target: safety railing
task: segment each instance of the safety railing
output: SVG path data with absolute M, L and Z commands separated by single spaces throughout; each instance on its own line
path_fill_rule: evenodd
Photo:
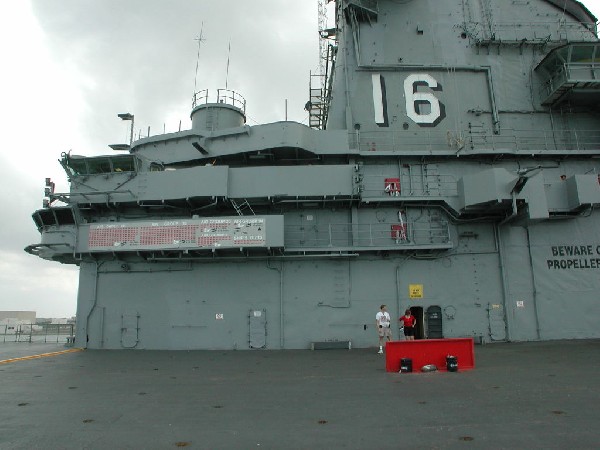
M 435 224 L 415 223 L 403 223 L 351 224 L 347 223 L 339 224 L 330 224 L 309 226 L 299 225 L 286 225 L 284 239 L 286 249 L 302 249 L 315 248 L 319 249 L 352 248 L 391 248 L 445 244 L 450 241 L 450 229 L 447 223 L 440 222 Z
M 364 175 L 361 181 L 360 188 L 360 194 L 361 198 L 405 199 L 408 197 L 452 197 L 458 195 L 458 182 L 456 177 L 451 175 L 423 173 L 423 166 L 418 166 L 420 173 L 412 175 L 403 175 L 399 176 L 389 175 Z M 386 182 L 386 180 L 398 180 L 398 184 L 392 183 Z
M 446 151 L 452 150 L 457 151 L 464 147 L 464 132 L 446 132 L 432 131 L 420 129 L 417 134 L 409 131 L 391 131 L 387 130 L 375 131 L 362 131 L 349 133 L 349 140 L 351 145 L 357 147 L 362 152 L 380 152 L 409 151 L 415 151 L 416 153 Z
M 600 130 L 557 129 L 553 130 L 540 129 L 534 130 L 502 129 L 499 134 L 474 131 L 468 135 L 468 142 L 467 147 L 471 150 L 504 152 L 503 151 L 515 152 L 522 151 L 557 151 L 600 150 Z
M 140 165 L 140 162 L 138 158 L 132 155 L 101 156 L 93 157 L 72 156 L 64 151 L 59 162 L 67 174 L 70 179 L 78 176 L 117 174 L 131 172 L 137 172 Z
M 8 324 L 0 325 L 0 338 L 4 343 L 8 342 L 65 343 L 72 343 L 74 335 L 74 324 L 37 324 L 31 323 L 27 324 L 21 323 L 19 324 Z
M 543 100 L 544 104 L 550 103 L 554 100 L 557 93 L 561 93 L 564 88 L 577 83 L 586 83 L 585 88 L 592 89 L 597 89 L 600 84 L 600 63 L 589 62 L 591 63 L 569 63 L 563 64 L 557 68 L 555 72 L 542 84 L 540 95 Z
M 193 96 L 192 108 L 205 104 L 213 103 L 231 105 L 241 110 L 243 114 L 245 114 L 246 108 L 246 100 L 242 95 L 232 90 L 226 89 L 217 89 L 216 92 L 207 89 L 196 92 Z
M 443 134 L 426 131 L 421 131 L 416 135 L 393 131 L 355 132 L 349 134 L 350 143 L 358 146 L 360 152 L 387 153 L 401 153 L 413 152 L 417 154 L 459 154 L 466 151 L 501 152 L 535 151 L 555 151 L 600 150 L 600 129 L 523 129 L 501 128 L 497 134 L 486 128 L 473 126 L 468 130 Z
M 590 38 L 590 32 L 597 34 L 597 24 L 593 22 L 584 23 L 574 22 L 570 22 L 561 20 L 550 22 L 494 22 L 490 25 L 479 22 L 471 22 L 466 25 L 472 37 L 482 44 L 493 43 L 506 45 L 512 43 L 517 45 L 538 44 L 542 45 L 549 42 L 583 41 Z

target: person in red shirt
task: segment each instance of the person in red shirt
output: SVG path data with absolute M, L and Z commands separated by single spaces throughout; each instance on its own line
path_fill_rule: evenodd
M 415 331 L 416 319 L 411 313 L 410 309 L 407 309 L 404 315 L 399 318 L 399 321 L 403 324 L 405 339 L 408 340 L 414 340 Z

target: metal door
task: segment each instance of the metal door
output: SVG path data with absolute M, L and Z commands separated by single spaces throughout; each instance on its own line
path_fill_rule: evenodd
M 250 310 L 249 315 L 249 347 L 255 349 L 266 348 L 266 337 L 267 333 L 266 324 L 267 326 L 266 317 L 266 309 L 260 310 Z
M 489 324 L 490 338 L 492 342 L 497 341 L 502 341 L 506 340 L 506 326 L 504 310 L 503 306 L 500 304 L 488 304 L 488 316 Z
M 124 348 L 135 348 L 139 341 L 139 315 L 136 311 L 131 313 L 126 313 L 122 315 L 121 340 L 121 346 Z
M 442 319 L 442 314 L 441 307 L 437 306 L 430 306 L 427 310 L 427 335 L 429 339 L 439 339 L 443 338 Z

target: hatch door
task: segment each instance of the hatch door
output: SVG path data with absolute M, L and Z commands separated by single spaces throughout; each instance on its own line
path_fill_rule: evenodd
M 130 312 L 122 315 L 121 339 L 121 344 L 123 348 L 135 348 L 139 341 L 139 314 L 136 312 Z
M 266 309 L 258 310 L 250 310 L 249 315 L 249 348 L 258 349 L 266 348 L 267 323 L 266 318 Z
M 488 317 L 489 321 L 490 337 L 492 342 L 497 341 L 506 341 L 506 326 L 504 314 L 504 307 L 500 304 L 488 304 Z

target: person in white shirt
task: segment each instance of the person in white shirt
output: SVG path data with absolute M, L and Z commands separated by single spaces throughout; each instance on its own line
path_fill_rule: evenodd
M 387 310 L 386 305 L 380 305 L 380 311 L 376 315 L 376 327 L 378 331 L 379 341 L 379 349 L 378 353 L 383 355 L 383 344 L 384 338 L 387 338 L 387 341 L 391 341 L 392 335 L 390 324 L 390 316 Z

